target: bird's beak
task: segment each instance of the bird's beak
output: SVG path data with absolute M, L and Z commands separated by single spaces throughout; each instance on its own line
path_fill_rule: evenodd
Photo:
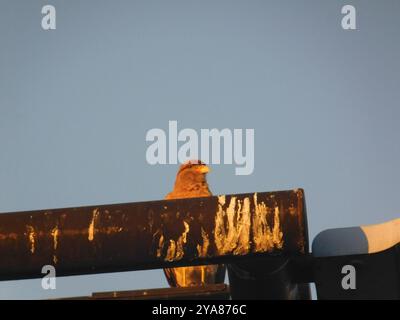
M 209 172 L 210 172 L 210 168 L 208 166 L 204 165 L 203 165 L 199 167 L 198 166 L 197 171 L 200 173 L 205 174 Z

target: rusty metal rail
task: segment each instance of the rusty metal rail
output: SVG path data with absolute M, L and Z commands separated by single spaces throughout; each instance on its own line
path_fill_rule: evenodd
M 52 265 L 56 268 L 57 276 L 63 276 L 138 270 L 176 266 L 216 263 L 235 263 L 254 256 L 271 256 L 300 255 L 308 253 L 308 239 L 304 193 L 302 189 L 288 191 L 270 192 L 216 196 L 211 197 L 78 207 L 74 208 L 53 209 L 0 214 L 0 280 L 13 280 L 42 277 L 41 270 L 44 265 Z

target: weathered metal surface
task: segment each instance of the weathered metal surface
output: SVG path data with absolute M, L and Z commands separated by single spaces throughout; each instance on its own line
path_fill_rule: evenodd
M 215 299 L 220 300 L 228 300 L 230 297 L 229 290 L 229 286 L 225 284 L 207 284 L 202 286 L 190 287 L 176 287 L 170 288 L 150 289 L 144 290 L 122 291 L 107 292 L 93 293 L 90 299 L 93 300 L 182 300 L 180 299 L 189 300 L 200 300 L 202 299 L 211 300 Z
M 292 220 L 293 225 L 287 229 L 286 234 L 292 236 L 296 226 L 302 226 L 303 233 L 300 238 L 304 239 L 303 255 L 283 255 L 279 256 L 267 255 L 241 261 L 234 261 L 228 265 L 228 274 L 231 287 L 230 291 L 232 299 L 281 300 L 307 300 L 311 299 L 311 294 L 308 278 L 310 273 L 307 262 L 309 259 L 306 212 L 304 194 L 300 196 L 303 201 L 298 203 L 298 210 L 302 212 L 299 216 L 294 215 L 303 220 Z M 295 237 L 289 239 L 295 240 Z
M 161 288 L 137 290 L 122 291 L 96 292 L 89 296 L 72 297 L 56 299 L 54 300 L 230 300 L 230 295 L 229 286 L 225 284 L 206 284 L 206 285 L 191 287 L 181 287 Z
M 58 276 L 138 270 L 176 266 L 217 263 L 231 263 L 250 256 L 261 254 L 273 255 L 302 254 L 308 251 L 307 229 L 303 189 L 287 191 L 217 196 L 212 197 L 144 202 L 32 211 L 0 214 L 0 280 L 6 280 L 42 277 L 41 270 L 44 265 L 54 265 Z
M 230 292 L 233 300 L 239 299 L 240 300 L 246 299 L 257 300 L 310 300 L 311 294 L 309 284 L 301 282 L 296 276 L 296 272 L 292 269 L 294 266 L 294 258 L 285 256 L 271 257 L 267 256 L 265 257 L 259 257 L 229 264 L 228 267 L 229 282 L 231 288 Z
M 317 298 L 320 300 L 400 300 L 400 243 L 399 243 L 385 250 L 373 253 L 316 257 L 314 259 L 314 280 L 316 288 Z

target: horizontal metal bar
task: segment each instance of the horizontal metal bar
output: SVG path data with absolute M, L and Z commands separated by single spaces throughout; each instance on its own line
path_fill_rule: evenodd
M 217 263 L 230 263 L 258 255 L 280 255 L 303 254 L 308 252 L 308 243 L 304 193 L 302 189 L 286 191 L 267 192 L 185 199 L 91 206 L 71 208 L 53 209 L 0 214 L 0 280 L 11 280 L 42 277 L 41 269 L 45 265 L 54 265 L 58 276 L 139 270 L 177 266 Z
M 209 284 L 201 286 L 187 287 L 165 288 L 139 290 L 106 292 L 94 293 L 86 299 L 95 300 L 182 300 L 180 299 L 189 300 L 193 300 L 202 299 L 211 300 L 215 299 L 220 300 L 228 300 L 230 297 L 229 290 L 229 286 L 225 284 Z

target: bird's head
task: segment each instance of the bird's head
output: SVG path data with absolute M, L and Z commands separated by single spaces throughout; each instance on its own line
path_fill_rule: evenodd
M 178 173 L 178 175 L 182 173 L 192 172 L 194 174 L 200 175 L 204 175 L 208 173 L 210 170 L 208 166 L 200 160 L 190 160 L 180 166 Z
M 211 169 L 204 163 L 199 160 L 191 160 L 181 165 L 177 174 L 175 184 L 175 191 L 200 191 L 209 192 L 208 185 L 206 179 L 206 175 Z

